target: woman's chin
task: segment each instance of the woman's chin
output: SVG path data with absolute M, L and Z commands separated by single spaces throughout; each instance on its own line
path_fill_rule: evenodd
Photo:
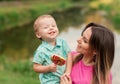
M 76 49 L 76 52 L 81 53 L 83 52 L 79 49 Z
M 80 52 L 79 49 L 75 49 L 77 50 L 75 51 L 79 53 Z

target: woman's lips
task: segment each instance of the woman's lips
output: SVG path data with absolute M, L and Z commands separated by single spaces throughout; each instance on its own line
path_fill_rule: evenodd
M 81 46 L 79 45 L 78 44 L 76 49 L 78 50 L 81 49 Z

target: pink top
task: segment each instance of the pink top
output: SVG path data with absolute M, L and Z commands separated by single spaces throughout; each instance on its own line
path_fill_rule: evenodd
M 90 84 L 90 83 L 92 79 L 92 74 L 93 70 L 92 72 L 93 67 L 91 66 L 87 66 L 81 61 L 83 60 L 80 61 L 73 66 L 72 69 L 71 74 L 72 84 Z
M 71 79 L 72 79 L 72 84 L 90 84 L 92 80 L 92 74 L 93 74 L 93 66 L 88 66 L 84 64 L 82 60 L 80 60 L 79 62 L 74 65 L 73 64 L 72 71 L 71 71 Z M 71 54 L 75 54 L 75 52 Z M 110 79 L 113 79 L 110 77 Z M 112 84 L 112 83 L 109 83 Z M 111 82 L 111 81 L 110 82 Z

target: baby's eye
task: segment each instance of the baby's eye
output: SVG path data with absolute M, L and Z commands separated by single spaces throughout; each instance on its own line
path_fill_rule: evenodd
M 43 28 L 45 29 L 49 28 L 47 27 L 47 26 Z
M 55 27 L 55 25 L 52 25 L 52 27 Z

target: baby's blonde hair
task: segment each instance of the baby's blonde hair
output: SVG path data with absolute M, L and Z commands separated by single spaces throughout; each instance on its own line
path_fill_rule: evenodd
M 37 18 L 34 23 L 33 28 L 34 26 L 34 30 L 36 33 L 39 26 L 39 21 L 45 18 L 53 18 L 54 19 L 51 15 L 47 14 L 43 15 L 42 15 Z

